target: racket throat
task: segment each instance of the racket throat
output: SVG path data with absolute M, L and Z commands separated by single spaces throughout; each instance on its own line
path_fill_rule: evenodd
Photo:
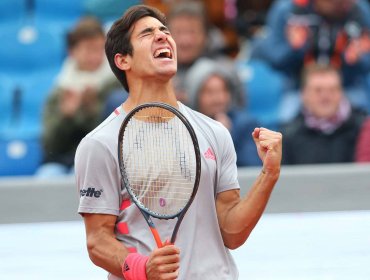
M 150 225 L 150 229 L 154 238 L 158 248 L 164 247 L 163 246 L 163 244 L 160 237 L 158 232 L 156 228 L 151 226 Z

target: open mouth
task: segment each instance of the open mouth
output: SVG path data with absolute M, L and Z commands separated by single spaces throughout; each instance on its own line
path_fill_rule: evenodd
M 158 58 L 162 59 L 164 58 L 168 59 L 172 59 L 172 53 L 170 49 L 168 48 L 164 48 L 160 49 L 157 49 L 154 53 L 154 58 Z

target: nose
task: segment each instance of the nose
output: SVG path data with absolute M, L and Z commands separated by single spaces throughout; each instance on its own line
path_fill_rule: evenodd
M 167 34 L 166 34 L 162 31 L 157 31 L 155 35 L 155 40 L 159 42 L 164 41 L 168 40 L 167 39 Z

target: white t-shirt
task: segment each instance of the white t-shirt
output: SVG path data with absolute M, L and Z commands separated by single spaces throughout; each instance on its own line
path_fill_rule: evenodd
M 227 129 L 219 123 L 195 111 L 178 102 L 179 109 L 193 126 L 198 139 L 201 155 L 201 164 L 202 168 L 199 188 L 194 200 L 183 220 L 176 239 L 176 244 L 180 249 L 180 271 L 178 280 L 233 280 L 238 278 L 238 271 L 229 251 L 224 245 L 218 222 L 215 203 L 215 194 L 240 187 L 237 178 L 236 155 L 231 137 Z M 115 231 L 117 239 L 132 251 L 147 255 L 156 248 L 156 244 L 149 228 L 141 213 L 134 203 L 130 202 L 128 193 L 121 183 L 121 176 L 119 168 L 117 147 L 119 129 L 126 114 L 120 106 L 100 125 L 85 137 L 81 142 L 77 150 L 75 159 L 76 179 L 78 189 L 80 193 L 78 213 L 95 213 L 116 215 L 117 219 Z M 163 241 L 170 238 L 177 219 L 165 220 L 153 219 Z M 108 275 L 110 280 L 123 279 L 112 275 Z

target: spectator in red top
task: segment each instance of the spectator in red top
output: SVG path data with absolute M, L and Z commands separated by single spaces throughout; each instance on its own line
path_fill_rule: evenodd
M 359 136 L 357 145 L 355 158 L 356 162 L 370 162 L 370 116 L 364 123 L 363 125 Z

